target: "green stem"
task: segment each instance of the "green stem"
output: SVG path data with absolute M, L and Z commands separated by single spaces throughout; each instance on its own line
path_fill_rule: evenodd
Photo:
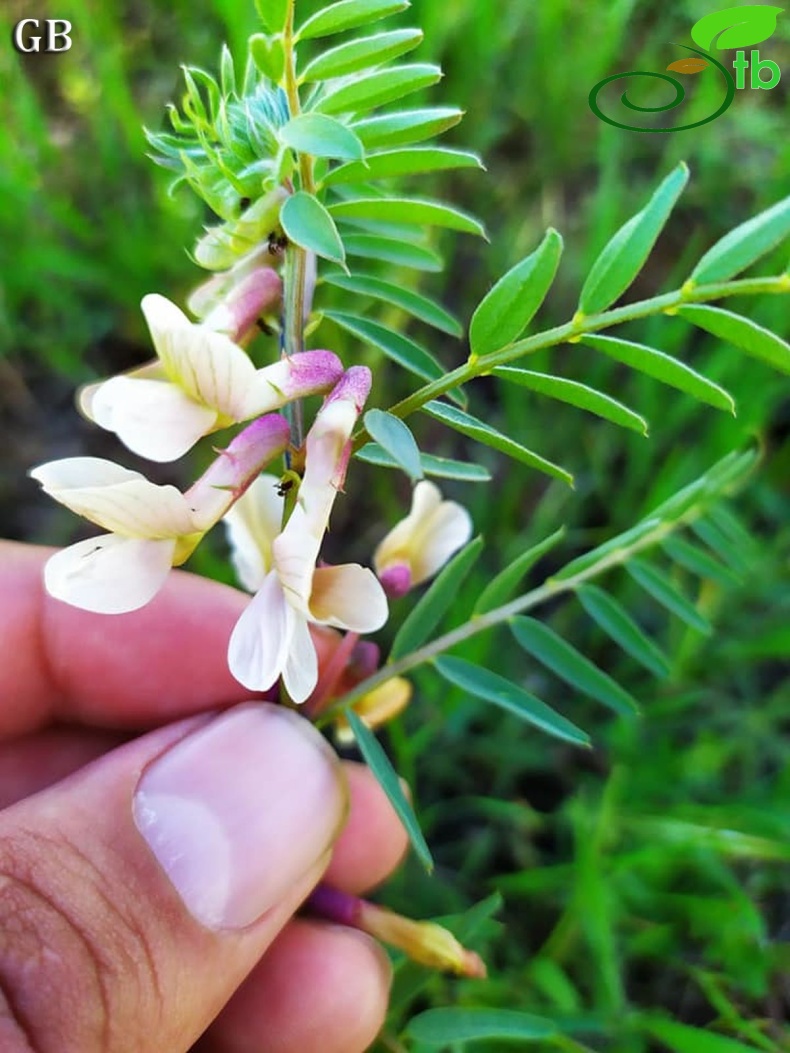
M 310 306 L 306 301 L 307 252 L 296 244 L 289 244 L 286 250 L 283 278 L 284 285 L 283 300 L 284 307 L 283 352 L 289 356 L 304 350 L 304 319 Z M 301 112 L 295 61 L 294 38 L 294 20 L 295 0 L 289 0 L 286 23 L 283 32 L 284 68 L 283 80 L 291 117 L 298 116 Z M 309 193 L 315 193 L 312 156 L 303 153 L 299 155 L 300 188 Z M 290 413 L 294 445 L 301 446 L 304 434 L 302 400 L 296 400 L 291 406 Z
M 756 295 L 766 293 L 785 293 L 790 291 L 790 275 L 784 274 L 779 276 L 700 285 L 685 284 L 681 289 L 593 315 L 576 314 L 571 321 L 510 344 L 493 352 L 479 356 L 471 355 L 467 362 L 438 379 L 427 384 L 389 409 L 390 413 L 403 418 L 419 410 L 429 401 L 437 398 L 477 377 L 488 374 L 496 367 L 564 342 L 576 343 L 586 335 L 620 324 L 649 317 L 660 312 L 672 314 L 680 307 L 687 304 L 700 303 L 735 295 Z M 361 430 L 354 438 L 354 451 L 358 449 L 370 439 L 366 431 Z

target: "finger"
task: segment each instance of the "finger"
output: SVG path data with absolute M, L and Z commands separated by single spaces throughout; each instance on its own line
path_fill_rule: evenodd
M 365 765 L 345 761 L 343 765 L 349 792 L 349 808 L 347 821 L 336 843 L 324 880 L 335 887 L 354 894 L 362 894 L 384 881 L 400 863 L 407 849 L 408 841 L 404 828 L 376 779 Z M 120 744 L 118 733 L 96 732 L 74 728 L 56 728 L 0 743 L 0 808 L 5 808 L 54 784 Z
M 350 792 L 350 808 L 346 824 L 338 839 L 324 881 L 335 887 L 354 894 L 364 893 L 384 881 L 401 862 L 407 850 L 408 840 L 405 830 L 378 782 L 365 765 L 349 762 L 345 766 Z
M 181 1053 L 196 1041 L 252 968 L 322 873 L 327 852 L 344 817 L 346 798 L 339 763 L 310 724 L 283 708 L 263 704 L 239 706 L 214 719 L 196 718 L 152 733 L 120 747 L 59 784 L 0 813 L 0 975 L 6 1006 L 0 1008 L 0 1048 L 11 1053 L 32 1049 L 73 1049 L 85 1053 Z
M 73 728 L 54 728 L 0 743 L 0 809 L 5 808 L 61 780 L 122 743 L 122 736 L 116 733 Z
M 350 929 L 306 919 L 295 919 L 281 932 L 269 951 L 224 1009 L 195 1053 L 311 1053 L 362 1053 L 369 1048 L 384 1021 L 392 971 L 385 953 L 371 938 Z
M 250 598 L 233 588 L 182 572 L 171 573 L 164 588 L 146 608 L 123 615 L 102 615 L 79 610 L 47 596 L 42 583 L 43 565 L 52 550 L 0 541 L 0 700 L 0 737 L 23 734 L 56 719 L 119 728 L 149 727 L 251 697 L 232 677 L 226 664 L 229 634 Z M 320 659 L 328 647 L 324 633 L 314 636 Z

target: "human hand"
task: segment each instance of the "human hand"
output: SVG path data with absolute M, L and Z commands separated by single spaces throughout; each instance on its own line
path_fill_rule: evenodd
M 339 763 L 315 730 L 302 718 L 267 703 L 245 703 L 219 715 L 216 711 L 239 700 L 239 688 L 226 669 L 226 640 L 247 599 L 231 588 L 175 572 L 161 594 L 145 609 L 118 617 L 89 614 L 54 601 L 43 592 L 41 573 L 47 550 L 0 542 L 0 977 L 0 1048 L 7 1053 L 184 1053 L 362 1053 L 375 1038 L 386 1007 L 390 968 L 382 951 L 364 934 L 292 914 L 320 878 L 345 891 L 361 893 L 385 878 L 405 851 L 405 834 L 374 780 L 362 766 Z

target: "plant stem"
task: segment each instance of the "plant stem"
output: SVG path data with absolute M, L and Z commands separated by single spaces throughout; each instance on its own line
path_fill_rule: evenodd
M 320 726 L 378 686 L 394 677 L 403 675 L 483 631 L 488 630 L 555 597 L 575 590 L 584 583 L 627 561 L 640 552 L 657 544 L 680 526 L 702 514 L 701 505 L 697 502 L 674 520 L 658 520 L 651 529 L 639 533 L 629 542 L 620 547 L 608 549 L 599 559 L 583 567 L 575 573 L 548 579 L 538 587 L 495 609 L 476 617 L 405 656 L 386 665 L 355 687 L 323 712 L 317 722 Z M 627 533 L 632 535 L 637 527 Z
M 661 312 L 672 315 L 680 307 L 688 304 L 701 303 L 735 295 L 754 295 L 766 293 L 785 293 L 790 291 L 790 275 L 785 274 L 775 277 L 748 279 L 703 285 L 687 285 L 671 292 L 589 316 L 577 314 L 571 321 L 510 344 L 493 352 L 479 356 L 471 355 L 467 362 L 436 380 L 429 383 L 390 408 L 389 412 L 402 419 L 419 410 L 429 401 L 437 398 L 477 377 L 488 374 L 496 367 L 564 342 L 578 343 L 585 335 L 627 322 L 648 317 Z M 370 438 L 365 430 L 360 430 L 354 438 L 354 451 L 358 450 Z
M 304 320 L 310 306 L 307 302 L 307 254 L 305 250 L 290 242 L 285 254 L 283 302 L 284 306 L 283 353 L 288 356 L 304 351 Z M 289 0 L 286 23 L 283 33 L 284 67 L 283 79 L 291 117 L 297 117 L 301 112 L 295 63 L 294 38 L 294 20 L 295 0 Z M 315 193 L 312 156 L 304 153 L 299 153 L 299 169 L 301 189 L 309 193 Z M 291 404 L 290 412 L 294 445 L 301 446 L 304 434 L 302 399 Z

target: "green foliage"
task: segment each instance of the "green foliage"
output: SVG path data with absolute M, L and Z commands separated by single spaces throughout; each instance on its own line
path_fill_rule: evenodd
M 333 262 L 344 263 L 345 253 L 342 241 L 332 218 L 322 204 L 314 197 L 300 190 L 287 199 L 280 213 L 280 222 L 286 234 L 292 242 L 304 249 Z
M 393 642 L 389 656 L 394 660 L 417 649 L 427 639 L 453 604 L 458 590 L 479 557 L 483 546 L 482 538 L 477 538 L 460 551 L 442 570 L 403 622 Z
M 485 668 L 455 657 L 442 657 L 435 660 L 435 667 L 444 679 L 474 697 L 491 703 L 517 716 L 548 734 L 577 745 L 590 746 L 590 740 L 588 735 L 537 698 L 515 684 Z
M 411 432 L 405 423 L 391 414 L 373 408 L 364 415 L 364 422 L 368 433 L 376 440 L 381 449 L 387 453 L 413 482 L 423 478 L 423 473 L 420 452 Z
M 347 714 L 348 721 L 362 755 L 384 791 L 407 832 L 412 845 L 419 859 L 429 872 L 433 867 L 432 856 L 416 816 L 390 760 L 374 735 L 353 711 L 349 710 Z
M 325 208 L 355 200 L 454 200 L 462 213 L 482 217 L 492 242 L 484 254 L 470 238 L 451 243 L 448 227 L 334 215 L 350 276 L 321 265 L 311 341 L 376 366 L 380 405 L 408 421 L 423 446 L 422 471 L 444 478 L 493 481 L 493 487 L 454 488 L 490 542 L 453 601 L 452 626 L 438 640 L 475 666 L 571 715 L 593 742 L 591 755 L 452 685 L 440 673 L 445 649 L 414 668 L 419 696 L 386 742 L 396 769 L 414 785 L 421 823 L 443 877 L 425 881 L 413 867 L 383 894 L 395 906 L 420 915 L 464 915 L 494 885 L 505 894 L 503 929 L 486 917 L 470 939 L 494 964 L 490 985 L 452 984 L 397 960 L 393 1011 L 378 1051 L 421 1048 L 406 1030 L 409 1015 L 456 1001 L 463 1008 L 523 1009 L 551 1022 L 561 1050 L 782 1049 L 787 1043 L 783 928 L 787 830 L 786 118 L 778 92 L 743 93 L 724 117 L 689 135 L 640 136 L 605 128 L 578 101 L 579 90 L 618 68 L 663 69 L 694 17 L 666 5 L 640 13 L 630 4 L 486 5 L 462 0 L 448 17 L 434 0 L 415 0 L 410 19 L 427 35 L 418 55 L 424 77 L 445 68 L 439 106 L 425 89 L 380 109 L 331 111 L 303 85 L 302 116 L 278 113 L 285 4 L 260 0 L 264 33 L 248 69 L 241 44 L 260 27 L 246 6 L 216 3 L 198 19 L 185 1 L 157 6 L 131 29 L 115 6 L 73 4 L 90 35 L 80 53 L 36 65 L 4 49 L 7 90 L 0 216 L 14 264 L 4 270 L 0 336 L 7 354 L 4 389 L 27 446 L 37 426 L 50 446 L 62 441 L 63 420 L 52 410 L 52 371 L 86 379 L 151 357 L 133 301 L 159 287 L 175 296 L 200 278 L 180 247 L 205 219 L 186 194 L 164 194 L 164 176 L 192 182 L 223 222 L 208 246 L 224 267 L 250 242 L 223 227 L 239 223 L 245 191 L 283 173 Z M 474 626 L 509 601 L 528 573 L 546 605 L 527 608 L 643 704 L 639 721 L 622 721 L 582 698 L 493 626 L 452 644 L 456 623 L 475 607 Z M 201 71 L 214 69 L 216 40 L 233 45 L 237 103 L 249 76 L 273 106 L 251 157 L 237 133 L 249 131 L 242 106 L 212 145 L 216 179 L 192 167 L 201 138 L 175 109 L 172 129 L 153 132 L 170 167 L 149 172 L 139 123 L 158 130 L 161 101 L 171 92 L 173 65 L 187 58 L 189 106 L 199 123 L 212 115 L 212 88 Z M 580 291 L 613 231 L 639 212 L 661 176 L 687 158 L 695 176 L 633 280 L 590 326 L 571 319 Z M 481 351 L 503 356 L 474 365 L 459 364 L 449 318 L 466 321 L 541 246 L 545 228 L 562 230 L 569 243 L 544 293 L 527 281 L 497 323 L 506 329 Z M 408 6 L 400 0 L 306 1 L 297 31 L 301 70 L 320 57 L 325 36 L 376 24 Z M 651 442 L 501 380 L 531 357 L 524 372 L 608 396 L 651 427 Z M 576 492 L 418 409 L 468 394 L 474 421 L 551 463 L 574 469 Z M 730 487 L 701 479 L 710 464 L 758 435 L 764 466 L 737 498 L 737 511 L 717 499 Z M 7 481 L 15 471 L 16 441 L 7 442 L 6 533 L 65 541 L 67 526 L 42 526 L 28 493 Z M 371 504 L 393 512 L 402 476 L 362 469 Z M 398 461 L 360 434 L 357 460 L 393 467 Z M 517 1047 L 504 1039 L 480 1039 L 455 1047 L 496 1051 Z M 609 296 L 635 264 L 625 252 L 618 280 L 603 288 Z M 315 159 L 312 188 L 302 184 L 302 158 Z M 232 91 L 229 67 L 216 80 L 218 91 Z M 389 73 L 377 74 L 376 90 L 393 90 Z M 562 549 L 546 540 L 567 523 Z
M 460 433 L 495 449 L 520 462 L 572 485 L 574 479 L 565 469 L 548 461 L 472 415 L 443 403 L 430 401 L 423 408 L 426 413 L 438 419 Z
M 690 280 L 699 284 L 725 281 L 744 270 L 770 252 L 790 234 L 790 199 L 785 198 L 753 218 L 741 224 L 726 235 L 706 252 L 691 273 Z
M 519 617 L 512 620 L 511 627 L 515 639 L 523 649 L 547 667 L 557 676 L 581 692 L 600 702 L 623 716 L 633 716 L 639 709 L 638 703 L 614 681 L 547 626 L 532 618 Z
M 659 186 L 643 209 L 629 220 L 609 241 L 593 265 L 580 293 L 579 311 L 585 314 L 596 314 L 606 309 L 629 287 L 643 266 L 688 180 L 688 168 L 682 162 Z
M 470 323 L 470 346 L 474 354 L 485 354 L 510 344 L 520 336 L 542 303 L 555 277 L 563 247 L 562 237 L 550 228 L 537 249 L 504 275 L 489 292 L 477 307 Z
M 406 1031 L 408 1036 L 431 1047 L 444 1046 L 448 1044 L 484 1038 L 500 1038 L 529 1043 L 552 1038 L 556 1033 L 556 1026 L 549 1020 L 515 1011 L 483 1009 L 432 1009 L 412 1019 Z

